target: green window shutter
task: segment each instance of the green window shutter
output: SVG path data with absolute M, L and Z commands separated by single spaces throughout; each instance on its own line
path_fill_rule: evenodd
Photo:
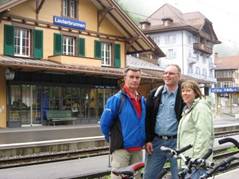
M 120 44 L 115 44 L 114 47 L 114 67 L 119 68 L 121 67 L 121 55 Z
M 8 25 L 4 25 L 4 55 L 14 55 L 14 26 Z
M 95 57 L 96 58 L 101 59 L 101 42 L 96 40 L 95 41 L 95 48 L 94 49 L 95 53 L 94 51 Z
M 61 34 L 54 33 L 54 55 L 61 55 L 62 53 L 62 38 Z
M 85 39 L 84 38 L 80 38 L 79 37 L 78 42 L 79 48 L 78 46 L 79 50 L 79 56 L 85 56 Z
M 40 59 L 43 58 L 43 31 L 41 30 L 33 30 L 33 52 L 34 58 Z

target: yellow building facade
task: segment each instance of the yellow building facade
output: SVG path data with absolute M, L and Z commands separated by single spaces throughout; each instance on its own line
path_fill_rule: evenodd
M 160 49 L 152 43 L 128 17 L 113 0 L 13 0 L 0 3 L 1 20 L 0 25 L 0 84 L 1 88 L 0 99 L 0 128 L 42 125 L 49 125 L 48 116 L 49 111 L 54 114 L 60 111 L 65 111 L 63 115 L 69 114 L 76 119 L 77 123 L 89 123 L 97 121 L 102 111 L 107 98 L 111 95 L 119 88 L 118 79 L 122 78 L 122 70 L 126 65 L 126 54 L 145 52 L 152 52 L 160 55 Z M 70 121 L 62 121 L 67 124 Z

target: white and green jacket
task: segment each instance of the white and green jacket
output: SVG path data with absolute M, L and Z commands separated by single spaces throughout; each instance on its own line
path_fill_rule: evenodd
M 203 155 L 207 153 L 208 149 L 213 148 L 214 136 L 213 119 L 212 114 L 211 107 L 207 101 L 203 98 L 199 98 L 195 99 L 191 107 L 189 108 L 185 106 L 178 128 L 177 144 L 177 148 L 179 149 L 190 144 L 194 146 L 193 147 L 183 153 L 186 156 L 188 156 L 195 159 L 197 158 L 201 158 Z M 180 169 L 184 166 L 184 162 L 180 160 L 179 165 Z M 212 159 L 212 154 L 209 159 L 210 162 Z

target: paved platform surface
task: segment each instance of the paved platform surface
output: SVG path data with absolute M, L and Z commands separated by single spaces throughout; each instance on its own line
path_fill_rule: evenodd
M 5 169 L 0 169 L 0 179 L 39 179 L 46 178 L 51 179 L 68 178 L 72 178 L 86 175 L 90 173 L 94 173 L 96 172 L 110 170 L 109 165 L 109 160 L 108 155 L 104 155 L 106 156 L 101 156 L 81 159 L 50 163 L 45 164 L 41 164 L 30 166 L 20 167 Z M 0 129 L 0 142 L 11 142 L 27 140 L 45 140 L 60 138 L 74 137 L 91 136 L 100 135 L 99 126 L 97 125 L 83 125 L 79 126 L 64 126 L 50 127 L 30 128 L 26 129 L 22 128 L 16 129 Z M 228 115 L 215 116 L 214 123 L 215 127 L 232 126 L 239 125 L 239 119 L 236 119 Z M 238 172 L 232 173 L 229 175 L 228 173 L 219 177 L 225 177 L 219 179 L 230 178 L 239 178 L 237 176 Z M 31 137 L 30 134 L 38 135 L 38 137 L 34 136 Z M 218 146 L 217 140 L 215 140 L 215 146 Z M 25 138 L 22 138 L 21 134 L 25 134 Z M 238 140 L 239 136 L 234 137 Z M 9 135 L 12 137 L 5 137 Z M 231 174 L 234 177 L 230 177 Z M 12 141 L 5 141 L 10 140 Z
M 64 139 L 73 138 L 89 137 L 94 136 L 100 136 L 101 134 L 98 124 L 85 124 L 83 125 L 79 125 L 57 126 L 44 126 L 32 127 L 12 128 L 0 129 L 0 144 L 20 143 L 27 142 L 41 141 L 50 140 Z M 225 126 L 239 126 L 239 119 L 236 119 L 236 118 L 226 114 L 221 114 L 219 115 L 214 115 L 214 126 L 215 128 L 219 128 Z

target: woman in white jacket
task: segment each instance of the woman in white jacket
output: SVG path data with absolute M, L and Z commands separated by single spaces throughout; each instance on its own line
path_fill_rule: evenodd
M 182 83 L 181 87 L 181 91 L 183 100 L 186 104 L 183 111 L 181 120 L 179 124 L 178 129 L 177 148 L 181 148 L 190 144 L 194 147 L 184 153 L 185 155 L 195 159 L 198 158 L 202 158 L 209 149 L 213 147 L 214 136 L 213 123 L 212 113 L 210 104 L 206 100 L 203 96 L 198 85 L 195 81 L 188 80 Z M 196 179 L 200 178 L 200 176 L 206 171 L 202 169 L 195 169 L 192 174 L 189 178 Z M 183 160 L 179 162 L 179 167 L 183 168 L 184 166 Z M 212 156 L 209 158 L 212 159 Z

